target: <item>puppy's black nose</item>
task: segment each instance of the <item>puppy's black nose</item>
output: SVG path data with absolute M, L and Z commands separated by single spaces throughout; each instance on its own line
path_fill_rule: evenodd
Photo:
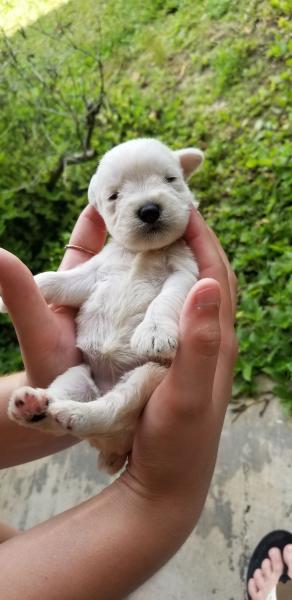
M 161 210 L 159 204 L 150 203 L 145 205 L 138 210 L 138 216 L 142 221 L 146 223 L 151 224 L 155 223 L 158 219 L 160 215 Z

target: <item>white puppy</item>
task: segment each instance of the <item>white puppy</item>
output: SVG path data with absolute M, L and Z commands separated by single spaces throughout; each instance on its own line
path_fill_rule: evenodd
M 34 277 L 47 302 L 71 306 L 79 308 L 77 319 L 77 345 L 83 352 L 84 364 L 71 368 L 55 380 L 47 389 L 21 388 L 14 393 L 9 403 L 9 416 L 20 424 L 60 434 L 68 430 L 78 437 L 87 439 L 100 450 L 99 465 L 114 473 L 122 467 L 131 448 L 138 418 L 151 394 L 164 377 L 177 348 L 179 316 L 186 296 L 198 278 L 198 268 L 190 250 L 182 238 L 188 221 L 191 206 L 197 203 L 184 180 L 202 163 L 203 155 L 198 149 L 187 149 L 174 152 L 158 141 L 151 139 L 138 139 L 121 144 L 109 151 L 102 159 L 89 185 L 89 201 L 103 217 L 111 238 L 102 251 L 87 262 L 68 271 L 42 273 Z

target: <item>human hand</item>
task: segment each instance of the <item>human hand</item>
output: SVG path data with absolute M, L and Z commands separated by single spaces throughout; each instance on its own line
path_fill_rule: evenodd
M 4 250 L 0 250 L 0 289 L 3 300 L 12 319 L 18 338 L 27 376 L 27 383 L 34 386 L 45 387 L 58 375 L 62 373 L 68 368 L 81 362 L 81 354 L 75 345 L 75 326 L 74 321 L 75 311 L 67 307 L 48 306 L 42 296 L 34 281 L 32 274 L 24 264 L 12 254 Z M 105 241 L 106 233 L 103 220 L 93 207 L 87 206 L 78 218 L 70 239 L 70 244 L 81 246 L 92 252 L 97 253 L 102 247 Z M 67 248 L 60 269 L 69 269 L 89 259 L 89 253 Z
M 180 544 L 180 538 L 185 539 L 197 520 L 203 506 L 213 472 L 225 412 L 231 393 L 233 373 L 237 350 L 234 326 L 236 299 L 236 280 L 226 256 L 218 240 L 199 214 L 194 211 L 191 216 L 185 237 L 199 263 L 200 281 L 194 285 L 185 303 L 180 321 L 179 347 L 174 361 L 166 377 L 153 394 L 144 411 L 137 432 L 127 470 L 121 475 L 120 482 L 126 485 L 135 504 L 138 498 L 148 505 L 156 507 L 167 523 L 168 518 L 175 533 L 173 544 Z
M 180 325 L 179 347 L 171 369 L 146 406 L 139 425 L 128 467 L 122 476 L 95 497 L 36 527 L 9 542 L 3 550 L 1 588 L 10 591 L 16 568 L 20 574 L 22 593 L 33 594 L 33 598 L 51 598 L 53 594 L 64 599 L 101 597 L 114 599 L 125 597 L 160 567 L 180 546 L 196 523 L 205 500 L 213 471 L 224 415 L 231 391 L 233 370 L 236 354 L 236 342 L 233 328 L 236 286 L 234 276 L 219 243 L 199 215 L 193 213 L 185 236 L 199 263 L 201 279 L 189 294 L 181 316 Z M 45 571 L 47 583 L 38 575 Z M 10 436 L 4 440 L 4 450 L 9 443 Z M 29 431 L 29 439 L 37 432 Z M 26 428 L 17 428 L 26 434 Z M 32 573 L 31 564 L 36 565 Z

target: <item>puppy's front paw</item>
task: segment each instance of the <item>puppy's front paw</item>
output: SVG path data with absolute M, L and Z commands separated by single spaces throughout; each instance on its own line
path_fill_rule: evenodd
M 142 322 L 137 328 L 134 333 L 131 340 L 131 348 L 139 355 L 164 359 L 173 359 L 177 348 L 177 336 L 172 331 L 168 331 L 167 329 L 155 323 L 146 323 Z
M 8 405 L 8 415 L 10 419 L 24 425 L 36 423 L 46 418 L 48 413 L 49 398 L 45 390 L 41 389 L 36 389 L 26 386 L 20 388 L 13 393 Z

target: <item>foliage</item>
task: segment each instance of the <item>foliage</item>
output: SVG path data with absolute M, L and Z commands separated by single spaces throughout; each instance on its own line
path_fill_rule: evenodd
M 16 253 L 35 271 L 56 267 L 74 220 L 86 201 L 86 188 L 97 159 L 66 165 L 55 186 L 48 190 L 48 181 L 62 155 L 83 152 L 88 108 L 99 96 L 102 84 L 98 66 L 102 61 L 105 93 L 103 105 L 97 116 L 92 146 L 98 157 L 116 142 L 136 136 L 156 136 L 176 148 L 196 144 L 206 152 L 205 166 L 193 181 L 203 214 L 214 228 L 233 263 L 239 282 L 238 332 L 240 347 L 234 394 L 252 394 L 256 392 L 257 374 L 266 373 L 277 383 L 277 391 L 292 410 L 291 320 L 291 207 L 288 199 L 291 186 L 291 137 L 289 133 L 289 90 L 291 86 L 291 25 L 288 2 L 281 0 L 198 0 L 150 0 L 146 2 L 115 0 L 74 0 L 2 42 L 2 70 L 0 92 L 3 127 L 1 134 L 0 163 L 3 193 L 0 199 L 1 218 L 0 229 L 2 245 Z M 2 372 L 18 367 L 14 345 L 6 324 L 1 343 Z

